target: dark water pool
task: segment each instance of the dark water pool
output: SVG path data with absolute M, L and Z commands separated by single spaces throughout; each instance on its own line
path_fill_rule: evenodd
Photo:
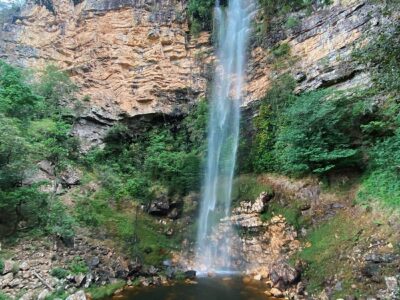
M 242 278 L 237 278 L 232 277 L 228 278 L 200 278 L 196 280 L 197 284 L 178 283 L 172 286 L 153 287 L 145 288 L 132 288 L 125 291 L 122 296 L 114 299 L 126 300 L 130 299 L 135 300 L 259 300 L 274 299 L 272 298 L 268 298 L 264 292 L 266 289 L 261 282 L 256 282 L 244 283 Z

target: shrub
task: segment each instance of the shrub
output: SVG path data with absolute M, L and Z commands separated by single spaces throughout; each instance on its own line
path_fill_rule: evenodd
M 89 269 L 86 263 L 81 257 L 77 256 L 78 257 L 74 257 L 74 259 L 70 262 L 69 266 L 69 270 L 74 274 L 86 273 L 90 270 Z
M 89 288 L 87 291 L 91 296 L 91 298 L 95 300 L 98 299 L 103 299 L 107 297 L 109 297 L 113 295 L 116 290 L 123 288 L 125 284 L 126 283 L 122 281 L 118 281 L 118 282 L 110 284 L 104 286 L 94 287 Z
M 295 27 L 299 26 L 300 22 L 298 18 L 291 16 L 289 16 L 286 22 L 286 25 L 285 23 L 286 28 L 291 29 L 295 28 Z
M 290 45 L 287 43 L 282 43 L 277 45 L 272 48 L 272 54 L 277 58 L 283 57 L 289 55 L 290 53 Z
M 355 141 L 360 139 L 361 132 L 360 128 L 363 111 L 359 109 L 359 105 L 352 98 L 341 95 L 334 95 L 331 90 L 321 90 L 301 95 L 284 113 L 285 122 L 279 131 L 275 147 L 276 155 L 282 171 L 295 175 L 303 175 L 309 173 L 324 174 L 334 169 L 359 166 L 361 158 L 359 146 Z
M 211 0 L 189 0 L 187 8 L 188 13 L 190 17 L 191 25 L 191 29 L 194 33 L 198 33 L 202 30 L 211 30 L 212 24 L 213 9 L 215 1 Z M 195 28 L 192 27 L 195 26 Z
M 69 275 L 69 271 L 65 269 L 58 267 L 53 269 L 52 269 L 50 274 L 52 274 L 50 275 L 59 279 L 63 279 L 65 278 Z
M 1 275 L 4 269 L 4 262 L 0 257 L 0 273 Z

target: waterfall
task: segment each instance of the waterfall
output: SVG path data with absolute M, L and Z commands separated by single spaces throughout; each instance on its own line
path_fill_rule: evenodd
M 222 7 L 217 0 L 214 12 L 214 39 L 217 57 L 211 94 L 207 160 L 202 192 L 197 238 L 196 269 L 200 271 L 215 272 L 226 270 L 232 270 L 230 250 L 232 242 L 228 235 L 221 240 L 210 240 L 210 234 L 221 219 L 229 217 L 230 212 L 232 188 L 239 134 L 240 110 L 245 69 L 246 51 L 250 29 L 251 16 L 254 9 L 253 0 L 228 0 L 228 7 Z

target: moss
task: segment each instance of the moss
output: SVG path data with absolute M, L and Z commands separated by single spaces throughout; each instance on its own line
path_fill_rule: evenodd
M 292 225 L 298 230 L 309 223 L 309 218 L 305 216 L 302 216 L 301 211 L 301 202 L 297 201 L 292 201 L 285 204 L 279 203 L 281 202 L 272 201 L 269 205 L 266 212 L 261 215 L 261 218 L 263 222 L 270 220 L 273 216 L 280 215 L 284 216 L 288 224 Z
M 352 268 L 348 264 L 347 260 L 340 255 L 351 249 L 358 240 L 359 236 L 359 229 L 347 215 L 341 214 L 337 214 L 334 218 L 314 229 L 308 236 L 305 244 L 305 248 L 298 254 L 298 258 L 304 260 L 307 264 L 304 275 L 307 280 L 307 287 L 310 292 L 317 292 L 321 290 L 327 280 L 340 272 L 343 284 L 343 293 L 349 292 L 350 287 L 353 282 Z
M 116 282 L 108 285 L 96 287 L 93 287 L 86 290 L 91 296 L 93 300 L 99 299 L 103 299 L 103 298 L 112 296 L 118 289 L 120 289 L 125 286 L 125 282 L 123 281 L 118 281 Z

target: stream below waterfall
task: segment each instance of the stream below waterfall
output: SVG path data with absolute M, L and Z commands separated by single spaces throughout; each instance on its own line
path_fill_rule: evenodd
M 265 293 L 266 287 L 262 282 L 256 281 L 244 282 L 242 277 L 216 277 L 212 278 L 198 278 L 194 283 L 177 283 L 170 286 L 148 287 L 134 287 L 125 289 L 123 293 L 116 296 L 104 299 L 102 300 L 109 300 L 113 299 L 124 300 L 209 300 L 222 300 L 226 299 L 233 300 L 272 300 L 276 298 L 267 297 Z

